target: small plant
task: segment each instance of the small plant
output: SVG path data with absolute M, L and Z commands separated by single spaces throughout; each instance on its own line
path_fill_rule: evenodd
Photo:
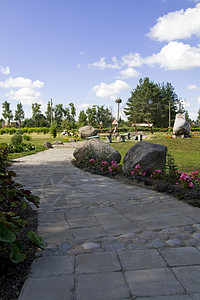
M 164 179 L 164 174 L 162 170 L 160 169 L 155 170 L 151 175 L 150 178 L 155 179 Z
M 167 153 L 166 160 L 165 171 L 164 169 L 165 173 L 165 177 L 168 181 L 173 182 L 177 181 L 178 177 L 178 168 L 175 162 L 174 158 L 171 153 Z
M 192 173 L 188 174 L 185 172 L 179 172 L 179 176 L 178 181 L 176 184 L 180 184 L 182 187 L 189 188 L 194 188 L 199 189 L 200 183 L 199 173 L 197 170 L 194 172 L 190 172 Z
M 22 142 L 22 137 L 21 133 L 18 133 L 18 132 L 11 138 L 11 142 L 13 146 L 17 146 L 21 144 Z
M 134 169 L 131 173 L 131 176 L 133 179 L 137 177 L 138 176 L 144 176 L 142 177 L 146 176 L 146 172 L 145 172 L 142 170 L 140 165 L 138 164 L 137 163 Z

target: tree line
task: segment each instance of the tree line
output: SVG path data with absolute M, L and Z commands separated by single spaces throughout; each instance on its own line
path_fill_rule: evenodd
M 163 128 L 167 128 L 171 123 L 172 127 L 177 112 L 185 112 L 186 118 L 190 121 L 188 113 L 180 103 L 180 101 L 171 83 L 155 83 L 147 77 L 139 80 L 139 84 L 131 92 L 131 96 L 127 101 L 125 109 L 124 107 L 124 112 L 127 117 L 128 121 L 126 122 L 120 119 L 119 122 L 128 126 L 130 126 L 134 123 L 153 123 L 154 127 Z M 32 116 L 29 118 L 25 118 L 25 114 L 21 103 L 17 104 L 14 116 L 7 101 L 3 102 L 2 107 L 2 116 L 8 123 L 8 127 L 10 127 L 10 121 L 14 119 L 14 120 L 18 121 L 20 127 L 49 127 L 53 124 L 59 128 L 69 130 L 78 128 L 82 126 L 89 125 L 96 127 L 110 127 L 114 118 L 110 109 L 103 106 L 94 105 L 85 111 L 81 110 L 78 117 L 78 121 L 76 121 L 76 109 L 73 102 L 70 102 L 66 108 L 63 104 L 57 104 L 53 106 L 52 100 L 47 103 L 46 111 L 44 115 L 41 111 L 41 104 L 35 103 L 32 104 Z M 200 108 L 198 112 L 197 122 L 200 122 Z

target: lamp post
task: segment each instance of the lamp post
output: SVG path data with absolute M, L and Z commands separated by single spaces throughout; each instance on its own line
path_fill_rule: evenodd
M 117 118 L 118 123 L 119 121 L 119 104 L 123 102 L 122 101 L 120 98 L 118 98 L 114 101 L 117 103 L 118 107 Z

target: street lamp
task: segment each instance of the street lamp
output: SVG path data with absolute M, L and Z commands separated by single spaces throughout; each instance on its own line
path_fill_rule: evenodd
M 118 122 L 119 120 L 119 104 L 123 102 L 122 101 L 120 98 L 118 98 L 114 101 L 117 103 L 118 107 L 117 120 Z

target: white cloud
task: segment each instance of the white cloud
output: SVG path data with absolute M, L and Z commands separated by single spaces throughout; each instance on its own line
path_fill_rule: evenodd
M 134 53 L 130 52 L 130 53 L 126 55 L 121 58 L 122 60 L 122 65 L 127 65 L 129 67 L 138 67 L 142 66 L 143 62 L 143 58 L 141 57 L 139 53 Z
M 117 58 L 116 57 L 112 57 L 112 62 L 111 64 L 107 64 L 105 60 L 105 57 L 101 58 L 100 60 L 89 65 L 91 67 L 95 67 L 101 70 L 108 69 L 119 69 L 120 67 L 117 61 Z
M 116 81 L 110 84 L 102 83 L 99 85 L 94 86 L 92 90 L 96 95 L 96 96 L 101 98 L 108 97 L 113 97 L 113 96 L 118 94 L 123 90 L 130 89 L 130 86 L 125 82 L 121 80 L 116 80 Z
M 88 103 L 83 103 L 79 105 L 78 104 L 78 108 L 82 109 L 86 109 L 91 105 Z
M 10 74 L 10 70 L 8 66 L 5 68 L 4 69 L 1 65 L 0 67 L 0 72 L 5 75 L 6 75 Z
M 195 35 L 199 37 L 200 35 L 200 3 L 198 4 L 197 4 L 195 8 L 189 8 L 184 11 L 183 9 L 182 9 L 178 11 L 168 13 L 168 14 L 161 17 L 157 19 L 157 24 L 151 28 L 149 33 L 147 35 L 151 38 L 160 41 L 170 41 L 178 39 L 183 39 L 191 37 L 191 35 Z
M 160 52 L 144 59 L 144 63 L 148 64 L 149 65 L 159 64 L 161 68 L 164 68 L 168 70 L 173 70 L 180 69 L 187 70 L 196 67 L 200 67 L 200 47 L 192 47 L 188 44 L 184 44 L 181 42 L 176 42 L 174 41 L 163 47 Z
M 193 85 L 189 85 L 186 87 L 190 90 L 197 90 L 198 89 L 196 85 L 194 83 Z
M 28 87 L 24 87 L 16 90 L 11 89 L 6 95 L 7 96 L 9 100 L 14 100 L 19 101 L 23 104 L 28 105 L 32 103 L 40 101 L 39 100 L 40 95 L 41 97 L 41 93 L 37 91 L 36 91 L 32 88 Z
M 190 102 L 185 99 L 181 99 L 181 104 L 182 104 L 184 108 L 188 108 L 192 106 L 191 105 Z
M 139 72 L 138 72 L 134 69 L 130 67 L 126 69 L 121 71 L 120 73 L 122 78 L 126 78 L 137 77 L 139 76 Z
M 5 88 L 21 88 L 25 87 L 36 88 L 43 88 L 44 84 L 44 83 L 38 80 L 34 81 L 31 80 L 27 78 L 19 77 L 14 78 L 10 77 L 8 79 L 4 81 L 0 81 L 0 87 Z
M 9 77 L 8 79 L 4 81 L 0 81 L 0 88 L 9 89 L 8 93 L 4 95 L 10 100 L 15 100 L 27 105 L 36 102 L 41 103 L 40 98 L 41 94 L 42 93 L 37 90 L 43 88 L 44 84 L 44 83 L 38 80 L 34 81 L 30 79 L 21 77 L 17 77 L 15 78 Z

